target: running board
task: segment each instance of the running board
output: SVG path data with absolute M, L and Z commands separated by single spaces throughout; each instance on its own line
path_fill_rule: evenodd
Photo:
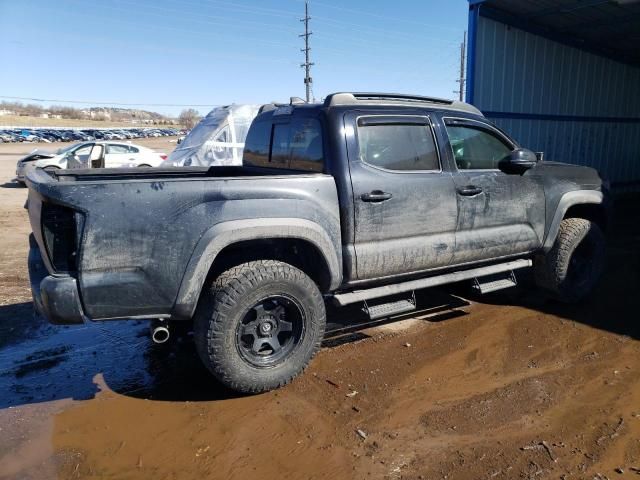
M 528 259 L 522 259 L 514 261 L 466 270 L 458 271 L 444 274 L 400 283 L 339 294 L 334 295 L 335 301 L 341 306 L 376 298 L 447 284 L 465 280 L 473 279 L 532 266 L 532 260 Z
M 371 320 L 376 320 L 382 318 L 386 318 L 416 310 L 416 305 L 415 294 L 412 293 L 411 299 L 403 299 L 375 305 L 369 305 L 365 300 L 363 309 L 364 313 L 368 315 Z
M 517 280 L 513 271 L 506 272 L 481 278 L 476 278 L 474 281 L 474 289 L 475 289 L 482 294 L 486 294 L 492 292 L 508 288 L 515 287 L 517 284 Z

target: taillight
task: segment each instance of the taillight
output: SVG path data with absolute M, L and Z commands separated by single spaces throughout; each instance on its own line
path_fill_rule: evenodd
M 160 154 L 160 158 L 164 161 L 165 160 L 167 160 L 168 156 L 165 154 Z
M 76 266 L 77 246 L 76 238 L 77 236 L 76 215 L 73 209 L 49 203 L 42 203 L 41 220 L 43 237 L 48 256 L 52 265 L 57 272 L 73 272 L 77 270 Z

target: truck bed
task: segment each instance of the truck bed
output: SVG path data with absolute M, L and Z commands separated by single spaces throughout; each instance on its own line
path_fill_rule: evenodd
M 295 226 L 322 225 L 322 235 L 315 235 L 327 251 L 341 252 L 340 218 L 335 180 L 330 175 L 249 167 L 96 169 L 49 172 L 39 169 L 29 172 L 27 179 L 29 190 L 28 209 L 35 240 L 48 273 L 56 277 L 68 276 L 77 282 L 85 316 L 92 319 L 190 316 L 197 300 L 188 288 L 203 281 L 208 271 L 200 271 L 199 257 L 212 254 L 203 248 L 213 238 L 233 238 L 241 226 L 271 232 L 277 238 Z M 341 265 L 341 258 L 335 258 L 336 265 Z

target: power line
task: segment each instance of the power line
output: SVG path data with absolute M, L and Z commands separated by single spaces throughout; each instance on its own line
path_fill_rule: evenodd
M 145 16 L 153 16 L 174 22 L 176 18 L 187 20 L 191 23 L 198 23 L 206 25 L 222 26 L 227 27 L 232 24 L 233 30 L 227 29 L 228 30 L 217 29 L 214 33 L 234 33 L 234 30 L 239 28 L 250 29 L 256 32 L 257 27 L 266 27 L 273 31 L 275 27 L 277 32 L 287 32 L 296 33 L 296 30 L 289 28 L 277 23 L 262 22 L 233 17 L 195 13 L 196 17 L 185 15 L 184 10 L 175 9 L 153 6 L 146 6 Z M 140 3 L 132 2 L 122 0 L 117 2 L 123 6 L 98 3 L 92 6 L 92 11 L 85 13 L 81 11 L 74 12 L 76 15 L 83 14 L 95 17 L 93 9 L 100 8 L 116 13 L 120 12 L 125 13 L 131 13 L 131 9 L 123 5 L 140 6 Z M 121 15 L 117 18 L 109 18 L 119 22 L 140 25 L 139 20 L 126 22 Z M 81 0 L 66 0 L 69 2 L 84 6 L 87 5 Z M 243 38 L 254 38 L 261 41 L 261 37 L 247 37 L 243 34 Z M 171 27 L 162 25 L 163 30 Z M 212 19 L 215 21 L 210 21 L 205 19 Z M 148 11 L 150 9 L 157 11 Z
M 213 107 L 219 105 L 211 104 L 172 104 L 150 103 L 139 103 L 117 102 L 73 100 L 51 99 L 47 99 L 28 97 L 6 96 L 0 95 L 0 98 L 13 100 L 30 101 L 52 103 L 86 104 L 99 105 L 135 106 L 160 107 Z
M 304 37 L 305 43 L 305 48 L 300 50 L 305 53 L 305 63 L 301 64 L 301 68 L 305 68 L 305 77 L 304 81 L 306 89 L 306 102 L 310 103 L 311 99 L 312 85 L 312 79 L 310 75 L 310 68 L 315 64 L 310 61 L 310 54 L 309 37 L 314 33 L 309 31 L 309 20 L 312 18 L 309 16 L 308 5 L 308 1 L 305 1 L 305 17 L 300 20 L 305 26 L 305 33 L 298 36 L 300 37 Z
M 179 28 L 168 25 L 164 25 L 162 30 L 169 30 L 182 33 L 189 33 L 198 37 L 212 39 L 216 42 L 232 42 L 237 45 L 237 38 L 219 37 L 215 35 L 222 33 L 235 33 L 231 31 L 222 31 L 214 29 L 208 29 L 206 35 L 197 30 L 191 29 Z M 157 32 L 157 26 L 149 25 L 142 25 L 138 22 L 120 18 L 116 18 L 105 15 L 101 15 L 101 20 L 116 20 L 122 25 L 130 25 L 135 26 L 138 33 L 145 29 L 151 29 Z M 247 36 L 243 33 L 243 38 L 248 39 L 255 39 L 260 41 L 260 46 L 269 46 L 289 48 L 296 48 L 290 44 L 281 42 L 265 41 L 264 38 Z M 269 58 L 261 55 L 252 57 L 246 55 L 242 56 L 234 52 L 233 56 L 229 55 L 228 58 L 240 58 L 261 60 Z M 228 25 L 228 23 L 212 22 L 200 19 L 189 19 L 190 22 L 196 22 L 203 23 L 207 25 Z M 75 15 L 95 18 L 95 14 L 79 11 Z M 167 52 L 171 49 L 163 48 L 157 50 Z M 285 62 L 283 58 L 276 59 L 276 61 Z M 212 55 L 209 56 L 220 57 L 224 57 L 224 55 Z M 155 12 L 146 12 L 154 16 Z M 91 35 L 90 40 L 97 38 Z M 297 63 L 290 60 L 286 63 Z M 107 7 L 104 5 L 96 5 L 99 7 Z M 272 28 L 274 25 L 264 24 Z M 110 37 L 107 41 L 114 41 Z M 297 31 L 290 29 L 291 33 Z M 85 42 L 87 37 L 77 37 L 80 38 L 85 38 Z M 67 0 L 71 2 L 77 0 Z M 244 27 L 239 24 L 239 28 Z
M 236 3 L 228 1 L 216 0 L 209 0 L 209 3 L 222 4 L 219 8 L 251 14 L 258 14 L 276 17 L 287 18 L 293 18 L 297 17 L 297 13 L 288 10 L 280 9 L 274 9 Z M 200 6 L 203 4 L 200 4 L 179 0 L 179 4 L 189 3 Z
M 365 10 L 348 8 L 338 6 L 320 2 L 314 0 L 314 5 L 317 5 L 362 16 L 364 15 L 384 20 L 387 22 L 390 21 L 402 22 L 429 28 L 440 28 L 444 30 L 456 30 L 452 27 L 445 27 L 433 24 L 427 24 L 423 22 L 395 17 L 391 17 L 386 15 L 373 13 Z M 294 0 L 300 2 L 307 0 Z
M 406 47 L 403 44 L 401 47 L 381 40 L 374 40 L 370 41 L 360 36 L 351 36 L 342 32 L 328 32 L 317 26 L 318 30 L 313 33 L 317 38 L 316 46 L 322 40 L 322 46 L 330 42 L 340 45 L 340 51 L 347 51 L 344 47 L 346 43 L 359 48 L 351 48 L 350 53 L 357 54 L 369 52 L 374 53 L 377 57 L 383 52 L 390 52 L 394 57 L 398 57 L 399 52 L 405 54 L 410 51 L 414 52 L 420 55 L 424 55 L 424 47 L 427 41 L 408 43 Z M 450 56 L 453 48 L 458 49 L 460 44 L 456 42 L 435 46 L 436 52 L 431 58 L 435 58 L 435 56 Z
M 347 26 L 349 32 L 360 32 L 368 35 L 378 37 L 380 33 L 380 28 L 346 21 L 338 20 L 322 16 L 314 15 L 314 20 L 318 23 L 324 24 L 331 27 L 341 29 L 343 32 Z M 412 34 L 405 31 L 391 30 L 385 26 L 384 31 L 386 37 L 399 38 L 403 38 L 407 40 L 415 40 L 422 41 L 428 38 L 430 42 L 449 42 L 442 34 L 432 33 L 426 36 L 423 31 L 419 31 L 419 35 Z M 367 40 L 371 40 L 370 36 Z
M 238 12 L 257 16 L 262 15 L 286 18 L 291 18 L 288 10 L 279 10 L 262 7 L 254 7 L 228 1 L 218 0 L 210 0 L 210 3 L 221 4 L 220 8 L 227 9 Z M 355 23 L 338 20 L 331 18 L 314 15 L 314 21 L 325 24 L 329 27 L 339 29 L 344 33 L 345 27 L 349 27 L 349 31 L 356 31 L 368 34 L 376 34 L 380 32 L 378 28 Z M 385 28 L 385 32 L 396 38 L 404 37 L 408 40 L 424 41 L 425 37 L 431 42 L 450 42 L 439 35 L 435 34 L 426 36 L 424 35 L 415 36 L 402 31 L 392 31 Z M 262 25 L 268 25 L 265 23 L 241 19 L 234 20 L 234 24 L 241 22 L 247 22 Z M 180 6 L 187 4 L 197 6 L 202 6 L 202 4 L 180 0 Z M 225 17 L 206 15 L 198 15 L 203 17 L 229 19 Z M 170 10 L 152 5 L 152 9 L 168 11 Z M 118 1 L 125 3 L 134 4 L 123 0 Z M 370 38 L 366 40 L 370 43 L 374 40 Z M 279 25 L 278 30 L 283 30 Z M 175 9 L 171 11 L 178 13 Z M 284 14 L 281 12 L 287 12 L 288 14 Z
M 380 40 L 370 39 L 364 40 L 362 36 L 352 37 L 344 34 L 348 31 L 370 33 L 366 30 L 355 27 L 353 23 L 340 21 L 314 15 L 313 19 L 324 18 L 321 23 L 331 29 L 338 29 L 338 32 L 314 32 L 314 35 L 320 34 L 324 40 L 339 42 L 343 46 L 345 39 L 349 39 L 349 43 L 369 47 L 376 45 L 374 49 L 377 53 L 372 55 L 378 56 L 381 51 L 397 52 L 397 49 L 390 46 Z M 189 18 L 190 22 L 201 23 L 208 25 L 228 25 L 219 21 L 207 21 L 208 18 L 213 19 L 231 21 L 232 18 L 193 12 L 199 18 L 185 17 L 183 12 L 180 18 Z M 282 33 L 288 31 L 296 32 L 295 30 L 271 23 L 252 21 L 244 19 L 238 19 L 232 23 L 238 28 L 250 28 L 241 22 L 246 22 L 253 25 L 272 27 L 276 27 L 275 31 Z M 166 12 L 170 14 L 176 14 L 183 11 L 154 5 L 149 8 L 154 10 L 146 14 L 166 18 L 158 12 Z M 399 38 L 403 35 L 408 39 L 416 40 L 408 44 L 416 46 L 425 38 L 414 37 L 400 32 L 393 32 L 393 36 Z M 290 47 L 290 45 L 282 42 L 266 41 L 260 37 L 259 46 L 268 45 L 282 47 Z M 438 55 L 444 55 L 444 48 L 449 48 L 449 44 L 446 39 L 436 38 L 427 40 L 429 43 L 440 42 L 446 43 L 439 50 Z M 257 15 L 274 15 L 277 10 L 260 7 L 257 12 L 252 12 Z M 211 0 L 212 3 L 224 5 L 234 5 L 229 8 L 243 8 L 240 4 L 221 0 Z M 115 11 L 130 11 L 127 9 L 122 9 L 112 5 L 100 4 L 96 6 Z M 127 5 L 142 5 L 135 0 L 119 0 L 119 3 Z M 164 29 L 180 32 L 193 31 L 182 29 L 167 25 Z M 141 28 L 138 23 L 128 21 L 119 17 L 118 22 L 136 25 L 137 30 Z M 229 38 L 216 38 L 217 42 L 235 42 L 236 40 Z M 181 0 L 180 4 L 187 4 L 202 7 L 202 4 Z M 214 33 L 232 33 L 232 31 L 223 31 L 214 28 Z M 243 34 L 243 38 L 256 38 Z M 258 59 L 266 58 L 261 55 Z M 251 59 L 245 55 L 244 59 Z M 351 27 L 345 30 L 344 26 Z M 68 0 L 73 2 L 78 0 Z M 154 28 L 150 24 L 149 28 Z M 343 52 L 341 48 L 339 53 Z

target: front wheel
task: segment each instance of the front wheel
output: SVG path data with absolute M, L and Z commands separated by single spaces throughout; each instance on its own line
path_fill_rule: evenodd
M 233 389 L 245 393 L 258 393 L 278 388 L 288 383 L 304 370 L 319 348 L 324 334 L 326 316 L 323 298 L 316 284 L 302 271 L 286 263 L 270 260 L 262 260 L 242 264 L 222 273 L 202 295 L 194 319 L 194 333 L 197 351 L 205 365 L 220 382 Z
M 537 285 L 550 291 L 560 300 L 569 303 L 578 302 L 592 291 L 603 272 L 605 260 L 605 240 L 601 229 L 596 223 L 580 218 L 566 218 L 561 223 L 558 235 L 552 248 L 547 254 L 536 259 L 534 271 Z

